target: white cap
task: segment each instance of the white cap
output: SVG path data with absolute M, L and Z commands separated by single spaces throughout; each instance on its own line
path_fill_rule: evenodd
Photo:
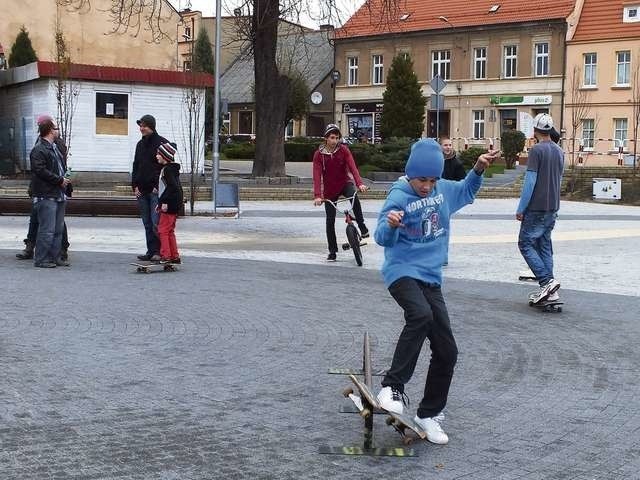
M 552 130 L 554 126 L 553 120 L 550 115 L 546 113 L 540 113 L 534 118 L 533 123 L 533 128 L 544 132 L 548 132 Z

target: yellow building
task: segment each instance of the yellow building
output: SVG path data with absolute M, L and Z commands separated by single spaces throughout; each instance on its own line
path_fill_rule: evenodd
M 180 16 L 167 0 L 161 0 L 160 20 L 147 6 L 140 16 L 134 15 L 131 23 L 140 22 L 140 27 L 125 28 L 116 26 L 113 22 L 113 16 L 110 12 L 113 4 L 112 0 L 97 0 L 72 2 L 73 5 L 83 4 L 83 8 L 79 10 L 69 7 L 58 6 L 57 0 L 2 0 L 2 19 L 0 23 L 0 42 L 4 47 L 5 55 L 8 59 L 11 48 L 22 26 L 26 28 L 39 60 L 48 61 L 55 61 L 55 37 L 57 18 L 66 41 L 72 61 L 79 64 L 99 65 L 138 68 L 175 69 L 177 52 L 176 38 Z
M 496 144 L 502 132 L 509 129 L 519 129 L 532 138 L 532 119 L 536 114 L 545 112 L 560 120 L 562 109 L 562 92 L 567 21 L 574 10 L 573 0 L 539 0 L 528 9 L 519 0 L 503 0 L 492 2 L 472 0 L 405 0 L 395 12 L 384 12 L 385 0 L 370 0 L 337 33 L 335 43 L 335 67 L 340 76 L 336 89 L 335 115 L 344 130 L 355 136 L 378 137 L 383 95 L 386 88 L 386 75 L 395 55 L 409 55 L 424 96 L 428 99 L 424 135 L 431 137 L 446 135 L 454 138 L 454 145 L 461 149 L 465 143 L 485 145 Z M 437 74 L 446 84 L 440 93 L 440 106 L 431 82 Z
M 577 22 L 568 32 L 566 81 L 565 85 L 565 147 L 568 163 L 579 165 L 633 165 L 633 155 L 640 153 L 637 142 L 638 121 L 640 117 L 640 0 L 578 0 L 576 4 Z

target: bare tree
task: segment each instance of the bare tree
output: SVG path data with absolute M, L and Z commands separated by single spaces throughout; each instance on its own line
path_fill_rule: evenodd
M 582 88 L 582 69 L 578 66 L 574 66 L 571 76 L 569 98 L 567 106 L 571 111 L 570 122 L 571 120 L 570 143 L 571 147 L 570 158 L 570 167 L 573 168 L 576 164 L 577 158 L 576 154 L 577 150 L 577 143 L 579 128 L 581 128 L 583 122 L 589 114 L 591 107 L 589 100 L 589 91 Z
M 189 170 L 188 197 L 190 215 L 194 215 L 194 206 L 196 201 L 199 188 L 199 178 L 200 172 L 203 166 L 201 162 L 201 154 L 204 136 L 204 125 L 202 114 L 204 110 L 205 92 L 204 86 L 198 86 L 195 80 L 195 75 L 192 75 L 191 85 L 185 87 L 183 93 L 183 102 L 185 107 L 182 112 L 182 117 L 184 146 L 183 151 L 188 162 Z
M 60 130 L 60 136 L 67 147 L 67 152 L 71 151 L 73 119 L 77 105 L 79 89 L 73 80 L 71 74 L 72 63 L 69 49 L 64 36 L 61 19 L 60 8 L 58 7 L 56 12 L 55 35 L 55 60 L 57 68 L 57 75 L 54 86 L 56 98 L 57 110 L 57 119 Z

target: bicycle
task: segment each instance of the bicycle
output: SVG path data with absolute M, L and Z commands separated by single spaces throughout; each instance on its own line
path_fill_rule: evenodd
M 357 190 L 352 196 L 338 199 L 335 202 L 327 199 L 323 201 L 330 203 L 336 210 L 336 211 L 345 215 L 346 231 L 346 235 L 348 243 L 342 243 L 342 249 L 346 251 L 350 249 L 353 251 L 357 266 L 363 266 L 363 261 L 362 252 L 360 247 L 366 245 L 366 242 L 362 244 L 362 238 L 358 229 L 355 225 L 355 218 L 353 212 L 353 203 L 357 195 Z

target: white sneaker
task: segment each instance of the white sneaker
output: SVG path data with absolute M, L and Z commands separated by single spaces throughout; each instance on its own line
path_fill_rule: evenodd
M 548 283 L 541 287 L 538 293 L 531 298 L 531 302 L 535 304 L 543 301 L 547 299 L 551 295 L 557 291 L 560 287 L 560 283 L 555 279 L 551 279 Z
M 547 297 L 546 301 L 550 302 L 559 301 L 560 299 L 558 292 L 559 291 L 557 291 Z M 535 296 L 536 295 L 537 295 L 539 291 L 534 291 L 529 294 L 528 298 L 532 301 Z
M 404 395 L 398 389 L 394 387 L 386 386 L 381 389 L 377 396 L 377 400 L 381 408 L 385 410 L 399 414 L 403 414 L 404 406 L 402 396 Z
M 433 443 L 443 445 L 448 443 L 449 439 L 447 435 L 443 430 L 439 422 L 444 419 L 444 415 L 442 413 L 435 417 L 420 418 L 416 415 L 413 420 L 426 432 L 427 440 Z

